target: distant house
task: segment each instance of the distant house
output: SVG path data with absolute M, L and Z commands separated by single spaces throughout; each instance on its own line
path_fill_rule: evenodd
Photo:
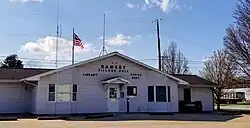
M 109 54 L 57 69 L 53 70 L 47 69 L 6 69 L 0 68 L 0 113 L 22 113 L 45 114 L 65 114 L 88 113 L 121 112 L 179 112 L 179 101 L 184 101 L 188 102 L 197 101 L 201 101 L 203 111 L 213 111 L 213 98 L 212 89 L 215 85 L 211 82 L 205 80 L 195 75 L 169 75 L 136 60 L 117 52 L 114 52 Z
M 228 88 L 223 90 L 224 93 L 223 94 L 222 98 L 223 102 L 228 103 L 226 102 L 233 103 L 239 102 L 246 101 L 250 102 L 250 82 L 249 78 L 238 78 L 236 81 L 236 78 L 233 82 L 232 86 L 228 87 Z

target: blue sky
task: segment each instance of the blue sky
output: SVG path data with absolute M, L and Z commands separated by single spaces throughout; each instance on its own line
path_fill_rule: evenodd
M 156 59 L 157 55 L 157 50 L 155 25 L 151 22 L 157 18 L 162 18 L 161 27 L 161 39 L 162 51 L 169 45 L 170 41 L 175 41 L 180 49 L 189 60 L 194 61 L 200 61 L 211 55 L 216 50 L 222 47 L 222 39 L 225 34 L 225 30 L 229 25 L 233 23 L 232 12 L 235 9 L 237 1 L 233 0 L 228 1 L 208 0 L 59 0 L 60 5 L 59 14 L 59 22 L 62 26 L 62 38 L 59 44 L 59 60 L 70 60 L 71 55 L 70 50 L 71 50 L 70 43 L 72 39 L 72 28 L 74 27 L 76 32 L 82 39 L 85 45 L 85 49 L 76 48 L 76 60 L 79 61 L 98 56 L 101 48 L 101 39 L 103 28 L 103 13 L 107 14 L 106 34 L 108 53 L 117 50 L 127 55 L 144 62 L 153 66 L 157 66 L 157 60 L 143 60 L 146 59 Z M 0 7 L 1 9 L 0 14 L 1 18 L 0 23 L 0 56 L 5 56 L 16 52 L 21 58 L 31 58 L 51 60 L 55 58 L 56 13 L 56 0 L 0 0 Z M 196 74 L 201 68 L 203 63 L 190 63 L 189 65 L 192 71 Z M 53 62 L 49 63 L 39 64 L 41 67 L 48 66 L 53 66 Z

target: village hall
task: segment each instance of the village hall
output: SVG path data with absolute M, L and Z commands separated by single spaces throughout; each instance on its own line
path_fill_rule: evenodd
M 167 74 L 162 72 L 157 69 L 132 58 L 117 52 L 113 52 L 108 54 L 71 65 L 55 69 L 34 69 L 30 68 L 16 69 L 8 69 L 0 68 L 0 114 L 5 113 L 22 113 L 45 114 L 71 114 L 84 113 L 129 112 L 179 112 L 179 101 L 193 102 L 198 101 L 202 104 L 202 111 L 213 111 L 213 89 L 216 85 L 213 83 L 195 75 L 189 75 Z

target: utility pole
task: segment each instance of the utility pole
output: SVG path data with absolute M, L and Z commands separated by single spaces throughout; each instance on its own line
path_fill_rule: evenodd
M 156 19 L 156 20 L 152 22 L 155 23 L 156 23 L 157 36 L 157 40 L 158 54 L 158 64 L 160 72 L 161 70 L 161 63 L 162 65 L 161 60 L 162 62 L 161 55 L 161 50 L 160 35 L 160 27 L 159 22 L 163 21 L 161 20 L 163 19 Z

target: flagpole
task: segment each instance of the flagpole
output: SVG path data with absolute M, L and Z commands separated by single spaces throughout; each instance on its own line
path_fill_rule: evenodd
M 74 63 L 74 41 L 75 43 L 74 38 L 74 27 L 73 29 L 73 33 L 72 46 L 72 66 Z

